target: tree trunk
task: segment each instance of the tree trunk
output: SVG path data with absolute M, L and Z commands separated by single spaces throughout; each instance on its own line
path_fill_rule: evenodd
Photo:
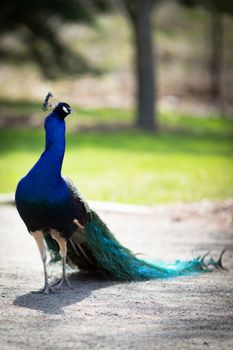
M 223 57 L 223 28 L 222 17 L 221 13 L 214 11 L 211 14 L 211 29 L 210 27 L 211 35 L 211 45 L 210 68 L 210 80 L 211 87 L 210 85 L 211 96 L 213 100 L 217 105 L 219 109 L 221 114 L 224 114 L 224 106 L 222 92 L 222 78 L 221 80 Z
M 137 86 L 137 118 L 136 122 L 139 127 L 148 130 L 156 130 L 155 115 L 155 84 L 154 61 L 151 19 L 154 0 L 125 0 L 126 6 L 129 12 L 134 31 L 135 39 L 135 59 Z

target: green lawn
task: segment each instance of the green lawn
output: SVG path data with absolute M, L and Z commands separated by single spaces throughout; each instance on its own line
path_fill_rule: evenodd
M 153 205 L 157 203 L 178 202 L 190 202 L 206 198 L 213 200 L 228 198 L 233 196 L 233 125 L 232 121 L 213 118 L 198 118 L 190 116 L 169 114 L 162 114 L 160 118 L 161 129 L 158 134 L 147 133 L 134 129 L 125 128 L 117 131 L 93 129 L 89 131 L 69 131 L 67 137 L 67 149 L 62 173 L 72 178 L 86 198 L 96 200 L 113 201 L 138 204 Z M 42 129 L 17 129 L 10 128 L 0 130 L 0 192 L 13 192 L 20 177 L 26 173 L 37 159 L 43 150 L 44 137 Z M 81 124 L 86 120 L 98 122 L 114 121 L 119 114 L 119 120 L 129 122 L 132 114 L 126 111 L 105 109 L 99 110 L 87 110 L 83 109 L 75 116 L 71 116 L 67 125 L 77 122 Z

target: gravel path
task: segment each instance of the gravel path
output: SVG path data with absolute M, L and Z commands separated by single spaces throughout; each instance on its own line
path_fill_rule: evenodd
M 0 305 L 1 318 L 0 325 L 0 350 L 25 349 L 152 349 L 233 349 L 233 251 L 232 202 L 220 207 L 211 205 L 169 207 L 159 207 L 157 211 L 140 214 L 101 210 L 99 212 L 106 222 L 116 234 L 120 241 L 136 252 L 145 252 L 147 256 L 170 260 L 177 258 L 189 258 L 194 254 L 202 253 L 210 249 L 215 258 L 223 248 L 228 247 L 223 263 L 231 271 L 216 271 L 212 273 L 174 279 L 132 283 L 122 283 L 96 280 L 92 277 L 72 273 L 71 281 L 76 290 L 63 290 L 53 295 L 38 295 L 29 293 L 41 287 L 43 283 L 42 267 L 38 251 L 32 238 L 27 233 L 25 228 L 13 206 L 0 206 L 0 286 L 1 290 Z M 49 272 L 53 277 L 61 272 L 58 268 L 52 267 Z

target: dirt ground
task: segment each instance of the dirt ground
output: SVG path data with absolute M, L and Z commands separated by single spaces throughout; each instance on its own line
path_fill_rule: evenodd
M 75 290 L 64 289 L 52 295 L 40 295 L 30 293 L 43 285 L 42 264 L 34 242 L 27 232 L 14 207 L 10 205 L 0 205 L 0 286 L 1 290 L 0 303 L 1 318 L 0 323 L 0 350 L 25 349 L 150 349 L 233 349 L 233 249 L 232 202 L 227 202 L 219 206 L 204 203 L 195 205 L 159 207 L 154 210 L 145 211 L 124 210 L 97 208 L 100 214 L 115 233 L 120 241 L 136 252 L 143 252 L 153 258 L 171 260 L 178 258 L 184 259 L 211 250 L 212 256 L 217 257 L 223 248 L 229 248 L 224 256 L 223 263 L 230 271 L 220 271 L 187 277 L 132 283 L 123 283 L 98 280 L 93 277 L 72 273 L 70 278 Z M 60 273 L 60 267 L 50 267 L 50 275 L 52 279 Z

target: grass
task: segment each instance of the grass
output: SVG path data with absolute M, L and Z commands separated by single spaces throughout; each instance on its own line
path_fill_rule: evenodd
M 198 118 L 191 116 L 171 114 L 167 113 L 160 116 L 160 122 L 161 128 L 158 134 L 148 133 L 134 129 L 111 130 L 107 131 L 98 129 L 74 131 L 70 130 L 67 136 L 67 149 L 62 173 L 72 178 L 86 198 L 96 200 L 113 201 L 138 204 L 153 205 L 158 203 L 181 202 L 190 202 L 205 199 L 215 200 L 233 197 L 233 121 L 214 118 Z M 20 177 L 26 173 L 38 158 L 43 149 L 44 139 L 44 133 L 42 129 L 24 128 L 19 129 L 7 128 L 0 130 L 0 192 L 13 192 Z M 131 121 L 132 113 L 120 110 L 102 109 L 98 110 L 84 109 L 67 121 L 68 125 L 73 123 L 72 119 L 76 119 L 81 124 L 87 117 L 91 121 L 108 123 L 115 120 L 118 115 L 120 120 Z

